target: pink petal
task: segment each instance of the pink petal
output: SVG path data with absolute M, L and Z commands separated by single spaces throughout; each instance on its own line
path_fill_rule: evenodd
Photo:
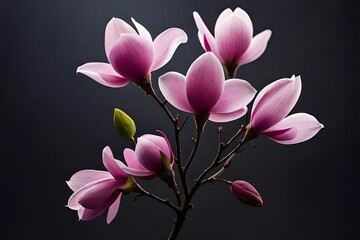
M 157 130 L 157 132 L 159 132 L 165 140 L 167 145 L 167 149 L 169 149 L 169 152 L 170 156 L 167 156 L 170 158 L 170 162 L 172 165 L 174 158 L 171 145 L 169 140 L 165 134 L 166 133 L 161 132 L 163 131 Z M 166 152 L 164 151 L 162 152 L 166 154 Z
M 226 9 L 221 13 L 217 19 L 216 23 L 215 24 L 215 32 L 219 31 L 219 26 L 221 26 L 221 24 L 224 20 L 224 19 L 233 13 L 233 11 L 229 8 Z
M 251 115 L 251 122 L 252 128 L 259 132 L 265 131 L 267 129 L 271 127 L 280 121 L 285 118 L 292 109 L 296 103 L 300 95 L 301 89 L 301 80 L 299 75 L 298 77 L 286 78 L 278 80 L 270 84 L 260 91 L 254 102 Z
M 213 121 L 214 122 L 227 122 L 235 120 L 245 115 L 248 109 L 249 108 L 245 107 L 243 108 L 242 108 L 233 112 L 223 113 L 216 113 L 210 112 L 210 115 L 209 120 Z
M 231 14 L 224 19 L 219 25 L 217 29 L 215 29 L 215 36 L 217 48 L 225 63 L 229 63 L 236 62 L 246 50 L 250 43 L 252 38 L 252 34 L 251 30 L 248 26 L 240 17 L 235 14 Z
M 86 190 L 81 196 L 78 201 L 80 205 L 81 205 L 85 208 L 89 209 L 93 209 L 100 208 L 108 203 L 109 199 L 113 198 L 114 193 L 116 193 L 118 189 L 117 188 L 119 185 L 117 181 L 113 179 L 107 181 L 99 182 L 98 184 L 94 185 Z M 119 193 L 120 192 L 118 192 L 115 199 L 113 199 L 114 202 L 117 197 Z
M 123 185 L 127 181 L 128 175 L 127 173 L 126 173 L 118 166 L 110 148 L 108 146 L 103 149 L 102 157 L 103 159 L 103 163 L 106 168 L 116 180 L 119 180 Z
M 151 134 L 146 134 L 141 137 L 155 144 L 164 154 L 170 158 L 171 158 L 171 147 L 167 139 L 168 138 L 166 138 Z M 158 130 L 156 131 L 160 132 L 164 137 L 166 135 L 162 132 Z
M 144 171 L 149 172 L 144 166 L 142 166 L 136 157 L 136 155 L 134 151 L 132 149 L 126 148 L 125 150 L 124 148 L 123 155 L 125 160 L 129 168 L 131 168 Z
M 150 140 L 148 136 L 150 135 L 142 135 L 144 136 L 138 138 L 137 144 L 135 150 L 136 156 L 140 163 L 147 169 L 152 172 L 156 173 L 160 173 L 163 169 L 164 167 L 160 152 L 161 148 L 155 143 L 153 143 L 157 141 L 154 139 Z M 163 141 L 165 141 L 164 138 Z
M 111 178 L 105 178 L 93 181 L 88 184 L 87 184 L 72 194 L 69 198 L 67 206 L 71 209 L 75 210 L 79 210 L 82 206 L 78 203 L 79 199 L 84 193 L 86 191 L 90 188 L 98 184 L 109 181 L 114 180 L 112 176 L 109 177 Z
M 211 110 L 211 113 L 226 113 L 233 112 L 245 107 L 254 97 L 256 93 L 256 89 L 253 88 L 247 81 L 238 79 L 232 79 L 225 81 L 224 90 L 219 100 L 216 104 Z
M 186 88 L 187 98 L 193 110 L 197 113 L 208 113 L 212 107 L 216 104 L 220 97 L 222 93 L 224 86 L 225 79 L 223 69 L 221 64 L 212 52 L 208 52 L 203 54 L 197 59 L 193 62 L 189 69 L 187 73 L 186 80 Z
M 214 37 L 208 29 L 200 16 L 197 12 L 193 12 L 193 16 L 197 27 L 200 33 L 198 34 L 199 38 L 200 41 L 205 50 L 208 51 L 208 49 L 204 47 L 206 46 L 206 45 L 204 41 L 206 39 L 207 44 L 211 50 L 218 58 L 222 63 L 223 61 L 216 46 L 216 42 Z
M 128 174 L 134 176 L 144 177 L 145 176 L 151 176 L 157 174 L 153 172 L 146 169 L 143 170 L 138 168 L 132 168 L 127 166 L 123 163 L 120 161 L 117 162 L 117 163 L 120 168 Z M 126 159 L 127 157 L 124 153 L 124 158 Z M 129 160 L 127 161 L 132 161 L 130 160 Z
M 238 7 L 238 8 L 235 9 L 234 13 L 241 18 L 243 22 L 247 24 L 247 25 L 250 30 L 251 34 L 252 37 L 253 35 L 253 25 L 251 20 L 248 14 L 242 9 Z
M 121 76 L 114 70 L 110 64 L 97 62 L 90 62 L 92 63 L 87 63 L 77 68 L 77 73 L 81 73 L 91 78 L 97 82 L 105 86 L 116 88 L 117 87 L 122 87 L 128 84 L 129 80 Z
M 106 178 L 110 178 L 112 177 L 110 173 L 105 171 L 93 170 L 83 170 L 76 173 L 71 177 L 69 181 L 66 182 L 70 188 L 72 190 L 75 192 L 91 182 Z
M 304 113 L 297 113 L 289 116 L 272 127 L 264 132 L 263 134 L 271 138 L 275 141 L 279 143 L 286 144 L 294 144 L 306 141 L 315 136 L 320 129 L 324 127 L 321 123 L 319 123 L 317 119 L 311 115 Z M 285 136 L 285 137 L 281 134 L 274 136 L 273 133 L 275 131 L 279 131 L 283 129 L 287 129 L 288 128 L 294 129 L 294 133 L 292 137 Z
M 172 57 L 174 53 L 178 47 L 181 43 L 186 43 L 187 41 L 187 37 L 186 33 L 182 30 L 177 28 L 171 28 L 163 32 L 158 36 L 156 38 L 154 41 L 155 55 L 153 64 L 151 68 L 151 72 L 158 69 L 165 65 Z
M 175 107 L 183 111 L 188 112 L 193 112 L 193 111 L 187 99 L 186 91 L 185 86 L 185 76 L 179 73 L 175 72 L 169 72 L 159 77 L 159 87 L 166 100 Z
M 78 210 L 79 221 L 80 220 L 90 220 L 95 218 L 101 215 L 106 209 L 106 207 L 101 208 L 97 209 L 86 209 L 82 207 L 82 208 Z
M 264 52 L 267 46 L 267 45 L 272 33 L 271 30 L 266 30 L 258 34 L 252 39 L 250 44 L 248 48 L 244 54 L 242 55 L 238 61 L 239 65 L 243 65 L 253 61 L 260 57 Z
M 109 54 L 113 46 L 120 36 L 120 35 L 124 33 L 128 33 L 137 34 L 133 28 L 131 26 L 121 19 L 116 18 L 112 18 L 108 23 L 105 30 L 105 51 L 108 58 L 109 60 Z
M 117 214 L 120 204 L 122 194 L 121 191 L 119 195 L 115 201 L 109 208 L 106 220 L 107 224 L 110 224 Z
M 133 18 L 131 18 L 132 21 L 137 29 L 138 32 L 140 36 L 146 39 L 151 42 L 152 42 L 152 38 L 151 35 L 145 27 L 139 23 Z
M 109 55 L 109 60 L 114 70 L 123 76 L 133 81 L 137 81 L 147 77 L 154 58 L 154 48 L 152 42 L 149 41 L 143 38 L 138 35 L 126 33 L 121 35 L 121 36 L 114 45 Z

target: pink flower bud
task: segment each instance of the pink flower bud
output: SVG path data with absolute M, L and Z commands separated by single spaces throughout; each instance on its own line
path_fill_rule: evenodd
M 241 180 L 237 180 L 237 181 L 232 182 L 230 188 L 233 193 L 235 196 L 237 198 L 242 202 L 248 205 L 252 206 L 259 207 L 263 206 L 263 201 L 260 195 L 254 187 L 249 183 L 245 181 Z

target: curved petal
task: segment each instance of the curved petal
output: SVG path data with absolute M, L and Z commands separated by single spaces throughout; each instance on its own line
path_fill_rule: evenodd
M 123 154 L 125 160 L 129 168 L 131 168 L 144 171 L 149 172 L 145 167 L 141 165 L 139 161 L 137 160 L 135 152 L 131 149 L 128 148 L 124 149 Z
M 75 192 L 79 190 L 86 185 L 92 182 L 102 179 L 107 178 L 111 178 L 112 176 L 109 172 L 96 170 L 82 170 L 72 175 L 72 176 L 69 181 L 66 182 L 70 189 Z
M 243 108 L 242 108 L 233 112 L 223 113 L 216 113 L 210 112 L 210 115 L 209 120 L 213 121 L 214 122 L 227 122 L 235 120 L 245 115 L 248 109 L 249 108 L 245 107 Z
M 200 114 L 204 113 L 208 113 L 212 107 L 216 104 L 220 97 L 223 91 L 225 79 L 222 65 L 212 52 L 208 52 L 203 54 L 197 59 L 193 62 L 189 69 L 187 73 L 186 80 L 186 92 L 188 101 L 192 108 L 195 112 Z
M 264 52 L 267 46 L 267 45 L 272 33 L 271 30 L 264 30 L 264 31 L 258 34 L 252 39 L 250 44 L 248 48 L 245 52 L 239 59 L 238 61 L 239 65 L 243 65 L 253 61 L 260 57 Z
M 121 35 L 121 36 L 114 45 L 111 51 L 110 50 L 109 60 L 114 70 L 123 76 L 133 81 L 137 81 L 147 77 L 154 58 L 154 48 L 152 42 L 149 41 L 143 38 L 138 35 L 125 33 Z
M 222 63 L 223 61 L 223 60 L 220 55 L 217 48 L 215 39 L 214 37 L 208 29 L 200 16 L 197 12 L 193 12 L 193 16 L 197 27 L 200 33 L 198 34 L 200 42 L 201 42 L 202 46 L 206 46 L 206 44 L 204 42 L 205 39 L 209 47 L 210 51 L 214 53 Z M 207 52 L 209 50 L 205 48 L 204 48 Z
M 217 19 L 217 21 L 216 21 L 214 30 L 215 32 L 219 31 L 219 27 L 220 27 L 222 22 L 223 22 L 225 18 L 232 14 L 234 12 L 229 8 L 226 9 L 221 13 Z
M 174 53 L 178 47 L 181 43 L 186 43 L 188 38 L 187 37 L 186 33 L 182 30 L 178 28 L 170 28 L 163 32 L 155 38 L 154 43 L 155 54 L 154 61 L 151 67 L 151 71 L 154 71 L 160 68 L 166 64 L 172 57 Z
M 74 210 L 79 210 L 82 206 L 78 203 L 79 199 L 84 193 L 86 191 L 90 188 L 100 183 L 109 181 L 114 180 L 112 176 L 108 177 L 110 178 L 105 178 L 93 181 L 88 184 L 87 184 L 81 188 L 77 191 L 72 194 L 69 198 L 68 202 L 67 207 Z
M 252 38 L 251 28 L 250 30 L 248 26 L 240 17 L 235 14 L 231 14 L 224 19 L 219 25 L 217 29 L 215 29 L 215 37 L 216 43 L 219 53 L 222 57 L 225 63 L 229 63 L 236 62 L 246 50 L 249 46 Z
M 172 148 L 169 140 L 165 134 L 166 133 L 161 132 L 163 131 L 157 130 L 157 132 L 159 132 L 165 140 L 167 144 L 167 149 L 169 149 L 170 157 L 169 155 L 170 160 L 170 164 L 173 164 L 174 158 Z M 165 153 L 164 150 L 163 153 Z
M 248 14 L 242 9 L 238 7 L 234 10 L 234 12 L 235 14 L 240 17 L 243 21 L 244 22 L 245 22 L 250 30 L 251 34 L 252 37 L 253 35 L 253 25 L 251 20 Z
M 152 38 L 151 35 L 145 27 L 139 23 L 133 18 L 131 18 L 132 21 L 137 29 L 138 32 L 140 36 L 150 41 L 151 42 L 152 42 Z
M 270 84 L 260 91 L 254 102 L 251 115 L 251 122 L 252 128 L 259 132 L 261 132 L 271 127 L 283 119 L 287 116 L 296 103 L 300 95 L 301 89 L 301 79 L 299 75 L 298 77 L 286 78 L 278 80 Z
M 225 80 L 224 90 L 219 100 L 216 104 L 211 110 L 211 113 L 227 113 L 236 111 L 246 106 L 254 97 L 256 93 L 256 89 L 251 86 L 251 84 L 244 80 L 238 79 L 231 79 L 226 81 Z
M 116 163 L 116 161 L 109 146 L 108 146 L 104 148 L 102 153 L 103 163 L 105 167 L 111 174 L 116 180 L 118 180 L 122 182 L 124 185 L 128 177 L 128 174 L 123 171 Z
M 106 209 L 106 207 L 101 208 L 97 209 L 86 209 L 82 207 L 82 208 L 78 210 L 79 221 L 80 220 L 90 220 L 95 218 L 101 215 Z
M 86 190 L 81 196 L 78 201 L 80 205 L 87 209 L 93 209 L 100 208 L 105 205 L 106 205 L 109 199 L 113 198 L 114 193 L 116 192 L 117 188 L 119 185 L 117 181 L 113 179 L 110 180 L 97 183 L 99 184 L 94 185 Z M 116 197 L 113 201 L 117 198 L 117 194 Z
M 165 155 L 169 157 L 169 160 L 171 157 L 171 145 L 170 147 L 168 140 L 163 137 L 158 136 L 156 135 L 150 134 L 146 134 L 140 137 L 143 138 L 155 144 Z M 164 136 L 165 134 L 158 130 Z
M 145 169 L 144 170 L 140 169 L 132 168 L 127 166 L 123 163 L 120 161 L 117 162 L 117 163 L 120 168 L 124 171 L 129 174 L 129 175 L 142 177 L 147 176 L 151 176 L 157 174 L 149 170 Z
M 161 148 L 154 143 L 155 142 L 149 140 L 146 136 L 147 135 L 142 135 L 144 136 L 138 138 L 137 144 L 135 150 L 136 156 L 140 163 L 147 169 L 152 172 L 156 173 L 160 173 L 163 169 L 164 167 L 160 152 Z
M 113 69 L 111 65 L 107 63 L 95 62 L 91 62 L 78 67 L 76 72 L 81 73 L 91 78 L 97 82 L 105 86 L 116 88 L 117 87 L 122 87 L 128 84 L 129 80 L 121 76 Z
M 108 211 L 106 220 L 107 224 L 110 224 L 115 217 L 118 211 L 120 204 L 122 193 L 121 191 L 119 195 L 117 198 L 114 203 L 110 206 Z
M 109 54 L 113 46 L 122 33 L 127 33 L 137 34 L 136 32 L 131 26 L 121 19 L 116 18 L 112 18 L 108 23 L 105 29 L 105 51 L 108 58 L 109 60 Z
M 183 111 L 188 112 L 193 112 L 193 111 L 189 103 L 186 95 L 185 82 L 185 76 L 179 73 L 175 72 L 169 72 L 159 77 L 159 87 L 166 100 L 175 107 Z
M 320 129 L 324 127 L 323 124 L 319 123 L 317 119 L 311 115 L 304 113 L 297 113 L 289 116 L 284 119 L 278 123 L 274 126 L 262 133 L 275 141 L 279 143 L 286 144 L 294 144 L 306 141 L 315 136 Z M 285 133 L 281 134 L 273 135 L 273 132 L 289 128 L 294 129 L 292 138 L 284 135 L 289 135 Z

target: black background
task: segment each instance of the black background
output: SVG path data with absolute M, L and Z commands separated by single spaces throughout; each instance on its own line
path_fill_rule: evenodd
M 173 213 L 164 206 L 145 197 L 133 203 L 134 195 L 124 196 L 118 215 L 110 225 L 105 224 L 105 215 L 91 221 L 78 221 L 76 212 L 64 207 L 71 192 L 65 183 L 74 173 L 82 169 L 104 169 L 100 155 L 104 146 L 109 145 L 118 159 L 122 159 L 122 149 L 132 145 L 115 135 L 112 124 L 113 107 L 123 108 L 136 121 L 139 135 L 161 129 L 172 138 L 172 129 L 159 107 L 132 84 L 120 89 L 107 88 L 82 75 L 75 75 L 76 67 L 86 62 L 106 60 L 103 44 L 104 27 L 112 17 L 121 18 L 132 25 L 130 17 L 134 18 L 148 29 L 154 37 L 169 27 L 180 27 L 188 33 L 189 43 L 180 45 L 169 64 L 152 74 L 156 89 L 158 76 L 172 70 L 185 74 L 190 65 L 203 51 L 197 39 L 197 30 L 191 12 L 198 11 L 211 31 L 218 15 L 227 7 L 234 9 L 239 6 L 248 12 L 253 22 L 255 34 L 270 28 L 273 34 L 264 55 L 254 62 L 240 68 L 236 77 L 248 80 L 258 90 L 276 79 L 300 74 L 303 82 L 302 94 L 293 112 L 307 112 L 317 117 L 326 127 L 308 142 L 291 146 L 280 145 L 264 138 L 255 140 L 256 148 L 251 148 L 240 154 L 232 166 L 223 176 L 231 180 L 243 179 L 252 183 L 260 191 L 265 203 L 264 208 L 252 208 L 239 203 L 223 183 L 204 185 L 194 199 L 195 208 L 189 213 L 179 239 L 356 239 L 359 213 L 358 138 L 359 130 L 358 97 L 359 39 L 358 35 L 359 3 L 351 0 L 295 1 L 278 0 L 270 1 L 249 1 L 222 0 L 202 1 L 140 0 L 106 1 L 84 0 L 71 1 L 51 0 L 16 1 L 4 0 L 0 2 L 1 34 L 1 86 L 0 90 L 1 114 L 1 170 L 2 226 L 1 239 L 166 239 L 172 227 Z M 193 178 L 211 161 L 216 151 L 216 124 L 208 123 L 199 153 L 189 174 Z M 190 152 L 193 123 L 189 120 L 182 135 L 184 155 Z M 140 182 L 160 195 L 171 194 L 165 185 L 157 179 L 152 182 Z M 223 124 L 225 138 L 237 130 L 243 120 Z M 175 114 L 179 111 L 171 108 Z

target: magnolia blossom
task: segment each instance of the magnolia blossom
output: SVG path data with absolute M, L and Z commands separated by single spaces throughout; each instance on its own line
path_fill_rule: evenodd
M 156 37 L 154 41 L 146 28 L 133 19 L 132 20 L 137 30 L 137 32 L 129 25 L 121 19 L 113 18 L 108 23 L 105 30 L 105 49 L 106 55 L 110 63 L 94 62 L 87 63 L 79 67 L 77 71 L 93 79 L 103 85 L 110 87 L 122 87 L 128 84 L 129 80 L 135 82 L 150 78 L 150 73 L 162 67 L 170 60 L 178 46 L 182 43 L 187 42 L 187 35 L 183 30 L 176 28 L 171 28 L 166 30 Z
M 172 168 L 174 161 L 174 159 L 172 151 L 171 146 L 165 134 L 159 131 L 163 135 L 161 136 L 147 134 L 137 138 L 137 143 L 135 149 L 135 151 L 128 148 L 124 149 L 123 154 L 128 166 L 120 162 L 118 162 L 120 168 L 124 171 L 131 175 L 143 177 L 148 176 L 153 176 L 158 175 L 161 177 L 165 175 L 171 175 L 171 178 L 174 174 Z
M 250 121 L 251 130 L 258 134 L 264 135 L 279 143 L 286 144 L 294 144 L 306 141 L 314 136 L 320 129 L 324 127 L 315 117 L 305 113 L 298 113 L 287 116 L 298 100 L 301 90 L 301 80 L 300 76 L 294 76 L 291 78 L 286 78 L 275 81 L 264 88 L 255 99 L 252 109 Z
M 105 147 L 102 156 L 104 165 L 108 171 L 92 170 L 83 170 L 74 174 L 67 183 L 68 185 L 74 192 L 69 198 L 67 206 L 71 209 L 78 211 L 79 220 L 89 220 L 95 218 L 109 208 L 106 220 L 108 224 L 114 219 L 118 211 L 122 194 L 131 192 L 139 188 L 138 186 L 132 178 L 118 166 L 117 162 L 121 162 L 114 159 L 113 155 L 109 147 Z
M 228 8 L 223 11 L 219 16 L 216 22 L 214 31 L 215 37 L 211 34 L 198 13 L 194 11 L 193 15 L 198 29 L 198 36 L 201 44 L 204 50 L 213 52 L 221 62 L 230 75 L 235 75 L 236 70 L 239 66 L 253 61 L 262 55 L 265 50 L 272 31 L 266 30 L 253 37 L 253 27 L 251 19 L 245 11 L 240 8 L 236 8 L 234 12 Z
M 193 62 L 185 76 L 176 72 L 169 72 L 159 78 L 159 86 L 161 91 L 164 96 L 172 105 L 181 110 L 187 112 L 192 112 L 196 114 L 209 114 L 209 120 L 216 122 L 225 122 L 237 119 L 244 115 L 247 111 L 246 105 L 254 98 L 256 91 L 247 81 L 238 79 L 230 79 L 225 81 L 224 73 L 220 62 L 212 52 L 206 52 Z
M 263 201 L 260 195 L 256 189 L 249 183 L 245 181 L 241 180 L 238 180 L 231 183 L 230 188 L 236 198 L 243 203 L 247 204 L 247 205 L 259 207 L 263 206 Z

